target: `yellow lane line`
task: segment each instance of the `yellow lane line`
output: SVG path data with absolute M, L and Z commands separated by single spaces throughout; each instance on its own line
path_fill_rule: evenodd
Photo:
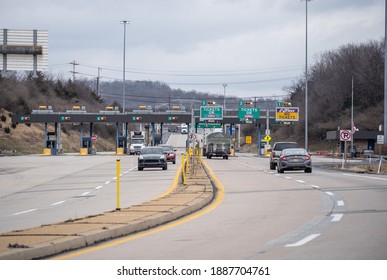
M 209 173 L 210 177 L 215 184 L 216 190 L 216 195 L 214 200 L 209 205 L 198 211 L 182 218 L 168 223 L 159 227 L 142 232 L 137 233 L 126 237 L 116 239 L 112 241 L 109 241 L 99 245 L 78 250 L 73 253 L 69 253 L 63 256 L 55 257 L 51 259 L 55 260 L 59 260 L 70 259 L 77 256 L 108 248 L 122 244 L 130 241 L 135 239 L 151 235 L 174 227 L 185 223 L 195 219 L 210 212 L 220 205 L 223 200 L 224 196 L 224 187 L 216 176 L 211 168 L 203 161 L 202 161 Z M 176 187 L 178 182 L 178 178 L 181 170 L 179 169 L 175 177 L 172 187 L 165 193 L 161 196 L 164 196 L 173 191 Z

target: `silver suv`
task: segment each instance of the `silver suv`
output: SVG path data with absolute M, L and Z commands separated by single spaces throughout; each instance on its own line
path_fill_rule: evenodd
M 276 168 L 279 156 L 281 153 L 283 149 L 292 148 L 297 148 L 299 147 L 297 143 L 298 142 L 277 142 L 273 145 L 272 149 L 269 149 L 270 153 L 270 168 L 271 170 L 275 170 Z

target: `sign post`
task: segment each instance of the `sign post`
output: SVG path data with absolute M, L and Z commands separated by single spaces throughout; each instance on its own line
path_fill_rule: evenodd
M 352 140 L 352 131 L 350 130 L 340 130 L 340 141 L 344 141 L 344 150 L 342 164 L 342 168 L 343 170 L 346 162 L 346 156 L 347 142 Z
M 384 135 L 377 135 L 377 143 L 379 146 L 379 150 L 380 160 L 378 168 L 378 174 L 380 174 L 381 170 L 382 160 L 383 162 L 381 151 L 382 144 L 383 146 L 385 142 L 384 139 Z

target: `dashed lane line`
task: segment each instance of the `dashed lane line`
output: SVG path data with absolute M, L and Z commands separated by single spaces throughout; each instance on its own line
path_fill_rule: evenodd
M 19 212 L 12 214 L 15 216 L 19 215 L 33 212 L 39 210 L 35 208 L 33 209 L 31 209 Z
M 312 234 L 302 239 L 297 242 L 290 244 L 285 245 L 285 247 L 298 247 L 304 245 L 309 242 L 321 235 L 320 233 L 315 233 L 317 234 Z
M 22 211 L 15 213 L 12 214 L 12 216 L 16 216 L 33 212 L 39 210 L 36 208 L 32 209 L 30 209 L 28 210 Z M 57 206 L 65 203 L 66 201 L 67 200 L 64 200 L 60 201 L 50 204 L 50 206 Z M 120 174 L 120 177 L 132 170 L 133 170 L 138 167 L 136 166 L 132 168 L 131 168 Z M 81 197 L 89 195 L 92 191 L 87 191 L 89 192 L 85 192 L 80 195 Z M 95 187 L 94 190 L 99 190 L 103 188 L 103 185 L 102 185 Z M 106 185 L 107 185 L 111 183 L 113 181 L 107 181 L 103 184 Z M 115 177 L 111 180 L 115 180 L 118 178 L 116 177 Z
M 67 201 L 64 200 L 60 201 L 50 204 L 52 206 L 56 206 L 62 204 L 66 202 Z
M 332 217 L 331 222 L 337 222 L 341 220 L 341 218 L 345 215 L 343 214 L 332 214 L 331 217 Z

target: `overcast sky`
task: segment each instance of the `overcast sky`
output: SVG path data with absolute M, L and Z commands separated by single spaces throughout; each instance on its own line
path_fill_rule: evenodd
M 0 28 L 49 30 L 49 72 L 71 78 L 72 61 L 77 61 L 76 72 L 81 72 L 76 77 L 96 78 L 100 66 L 102 81 L 122 80 L 124 28 L 119 20 L 131 20 L 126 31 L 126 80 L 148 80 L 165 82 L 173 88 L 206 92 L 224 95 L 223 84 L 227 84 L 226 94 L 240 97 L 259 96 L 284 96 L 283 87 L 291 84 L 293 80 L 303 75 L 305 67 L 305 1 L 292 0 L 75 0 L 58 1 L 54 0 L 0 0 Z M 384 39 L 384 0 L 314 0 L 308 3 L 308 61 L 312 65 L 315 56 L 325 51 L 336 49 L 344 44 Z

